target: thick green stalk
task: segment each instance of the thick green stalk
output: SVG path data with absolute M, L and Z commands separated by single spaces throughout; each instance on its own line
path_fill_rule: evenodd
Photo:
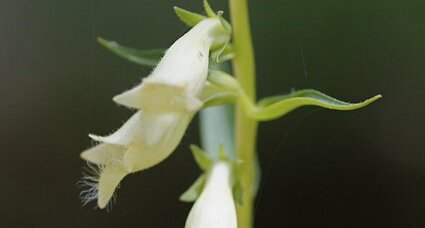
M 236 106 L 236 127 L 235 131 L 236 147 L 236 151 L 237 157 L 243 161 L 243 163 L 238 173 L 243 189 L 243 205 L 237 205 L 238 221 L 238 228 L 249 228 L 253 227 L 253 211 L 256 192 L 257 171 L 256 166 L 256 142 L 257 122 L 247 116 L 244 111 L 242 102 L 238 102 Z M 233 73 L 250 99 L 255 100 L 256 87 L 255 82 L 255 62 L 250 30 L 248 9 L 247 0 L 230 0 L 231 19 L 233 31 L 233 40 L 235 56 L 232 62 L 233 66 Z

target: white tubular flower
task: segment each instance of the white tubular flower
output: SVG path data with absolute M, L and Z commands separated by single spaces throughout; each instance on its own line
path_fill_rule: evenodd
M 205 186 L 201 194 L 195 203 L 190 212 L 186 222 L 185 228 L 237 228 L 237 220 L 235 204 L 232 192 L 232 185 L 231 168 L 229 164 L 225 162 L 220 162 L 214 165 L 209 175 Z
M 83 178 L 83 182 L 91 188 L 83 191 L 83 200 L 88 201 L 97 198 L 97 203 L 100 208 L 104 208 L 112 197 L 115 189 L 126 175 L 133 172 L 144 170 L 157 164 L 166 158 L 175 150 L 192 118 L 203 105 L 200 99 L 198 98 L 206 82 L 209 59 L 209 51 L 212 46 L 223 42 L 224 31 L 219 19 L 204 19 L 183 36 L 176 41 L 168 50 L 154 71 L 136 87 L 113 98 L 118 103 L 133 108 L 139 109 L 123 126 L 114 133 L 105 137 L 90 135 L 91 138 L 102 143 L 80 154 L 82 158 L 99 166 L 98 177 L 89 177 Z

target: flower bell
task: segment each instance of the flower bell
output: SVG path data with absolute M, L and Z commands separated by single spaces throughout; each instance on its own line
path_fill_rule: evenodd
M 83 191 L 83 201 L 89 201 L 97 198 L 98 207 L 103 208 L 107 205 L 120 181 L 128 174 L 149 168 L 157 164 L 166 158 L 175 150 L 192 118 L 203 104 L 199 97 L 206 82 L 208 72 L 209 56 L 210 49 L 224 43 L 226 34 L 219 18 L 209 18 L 200 22 L 187 33 L 176 41 L 167 51 L 153 72 L 143 80 L 141 84 L 113 98 L 115 102 L 138 110 L 122 127 L 112 134 L 105 137 L 91 135 L 89 136 L 100 144 L 83 152 L 81 156 L 84 160 L 99 165 L 98 177 L 85 178 L 84 182 L 91 188 Z
M 231 166 L 226 162 L 221 161 L 213 165 L 202 192 L 192 208 L 186 222 L 185 228 L 237 228 L 237 218 L 235 204 L 232 191 L 232 183 Z

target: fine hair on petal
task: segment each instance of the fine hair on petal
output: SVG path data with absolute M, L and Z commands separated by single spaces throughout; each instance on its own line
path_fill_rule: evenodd
M 105 166 L 105 165 L 94 164 L 89 162 L 88 161 L 86 166 L 82 167 L 82 175 L 81 179 L 77 183 L 77 187 L 81 190 L 79 196 L 79 197 L 84 207 L 91 202 L 98 200 L 99 190 L 99 181 L 100 175 Z M 116 201 L 116 194 L 115 191 L 111 199 L 108 203 L 106 207 L 107 211 L 111 210 L 113 205 Z M 98 207 L 97 205 L 93 208 L 97 209 Z M 117 186 L 118 189 L 121 186 Z

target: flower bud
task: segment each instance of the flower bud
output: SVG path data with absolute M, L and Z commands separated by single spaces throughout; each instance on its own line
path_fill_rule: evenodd
M 207 179 L 205 186 L 201 194 L 193 206 L 190 212 L 186 222 L 185 228 L 237 228 L 237 220 L 235 204 L 232 192 L 232 187 L 231 166 L 226 162 L 217 162 L 212 168 Z

